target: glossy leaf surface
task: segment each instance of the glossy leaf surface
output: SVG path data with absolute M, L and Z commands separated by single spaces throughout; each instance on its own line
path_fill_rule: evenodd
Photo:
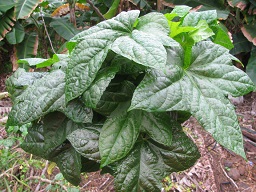
M 150 139 L 139 139 L 132 151 L 128 155 L 128 156 L 120 161 L 118 166 L 115 171 L 115 182 L 116 190 L 121 191 L 160 191 L 162 187 L 161 180 L 172 172 L 176 172 L 184 170 L 193 165 L 199 156 L 200 156 L 195 145 L 182 131 L 180 126 L 174 123 L 172 128 L 174 140 L 171 146 L 167 147 L 159 144 Z

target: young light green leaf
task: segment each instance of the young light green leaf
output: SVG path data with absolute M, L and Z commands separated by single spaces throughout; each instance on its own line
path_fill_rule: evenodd
M 25 63 L 29 65 L 31 67 L 36 66 L 36 68 L 41 68 L 50 66 L 55 63 L 59 61 L 59 59 L 57 55 L 55 53 L 52 58 L 47 59 L 37 58 L 30 58 L 20 59 L 19 58 L 18 63 Z
M 99 139 L 100 131 L 96 129 L 92 126 L 88 126 L 84 125 L 83 127 L 74 131 L 70 134 L 67 137 L 67 138 L 78 153 L 79 153 L 83 156 L 91 160 L 100 161 L 99 144 Z
M 101 168 L 109 164 L 119 160 L 127 155 L 133 147 L 139 135 L 140 128 L 141 124 L 141 111 L 134 110 L 127 113 L 125 109 L 120 112 L 119 109 L 121 108 L 117 108 L 118 112 L 112 112 L 119 115 L 109 117 L 104 124 L 100 134 L 99 144 L 99 148 L 101 159 Z M 122 104 L 120 107 L 122 108 Z
M 151 140 L 144 139 L 140 139 L 136 144 L 130 153 L 124 158 L 120 161 L 114 173 L 115 177 L 115 186 L 118 191 L 160 191 L 162 187 L 161 180 L 166 176 L 173 172 L 177 172 L 182 171 L 192 166 L 196 161 L 200 155 L 194 143 L 184 134 L 179 126 L 179 129 L 174 129 L 177 127 L 173 127 L 173 136 L 175 139 L 170 147 L 165 146 L 157 143 Z M 178 126 L 176 123 L 175 126 Z
M 110 82 L 115 76 L 118 71 L 118 67 L 107 67 L 100 71 L 99 72 L 96 77 L 94 81 L 90 87 L 84 92 L 81 99 L 85 102 L 83 103 L 88 107 L 92 108 L 96 108 L 97 105 L 106 88 L 107 88 Z
M 206 21 L 204 20 L 200 20 L 196 26 L 195 25 L 195 30 L 190 32 L 189 31 L 189 35 L 194 41 L 196 43 L 200 41 L 204 40 L 214 35 L 213 31 L 211 29 L 208 25 Z
M 156 113 L 142 112 L 142 118 L 141 131 L 146 132 L 151 138 L 157 142 L 167 146 L 171 146 L 172 144 L 172 131 L 173 121 L 171 121 L 170 116 L 165 113 Z
M 227 148 L 244 157 L 245 155 L 243 148 L 243 140 L 241 132 L 233 106 L 225 96 L 228 94 L 235 96 L 240 96 L 253 90 L 253 84 L 249 78 L 244 72 L 233 66 L 232 62 L 233 56 L 229 54 L 228 50 L 220 46 L 208 41 L 198 42 L 193 48 L 190 67 L 185 70 L 181 67 L 183 60 L 179 60 L 173 61 L 172 57 L 177 57 L 177 52 L 181 54 L 179 58 L 182 58 L 182 52 L 173 50 L 168 52 L 169 54 L 168 68 L 163 72 L 159 70 L 152 70 L 144 79 L 135 91 L 130 109 L 141 109 L 149 111 L 166 111 L 181 110 L 189 112 L 195 117 L 207 131 L 211 133 L 216 140 L 222 145 Z
M 133 30 L 130 37 L 126 36 L 120 37 L 116 39 L 111 47 L 111 50 L 120 55 L 137 63 L 145 66 L 159 69 L 163 68 L 166 64 L 166 60 L 167 54 L 165 49 L 161 42 L 157 41 L 153 38 L 152 40 L 152 35 L 136 30 Z
M 231 39 L 228 34 L 228 30 L 227 32 L 224 28 L 226 26 L 218 25 L 212 25 L 211 28 L 215 34 L 212 38 L 212 41 L 217 44 L 221 45 L 230 50 L 231 49 L 234 47 L 233 42 L 232 44 Z

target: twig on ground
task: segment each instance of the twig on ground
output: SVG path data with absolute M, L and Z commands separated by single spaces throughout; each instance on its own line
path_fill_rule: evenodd
M 44 174 L 45 176 L 45 173 L 48 167 L 49 162 L 50 161 L 46 160 L 45 166 L 43 170 L 42 169 L 41 178 Z M 40 188 L 41 184 L 41 182 L 39 182 L 35 190 L 35 192 L 38 192 Z
M 239 188 L 232 178 L 228 176 L 228 175 L 224 169 L 221 162 L 222 162 L 222 159 L 220 159 L 219 164 L 222 170 L 225 175 L 235 187 L 238 191 L 239 189 Z
M 41 180 L 39 181 L 51 184 L 59 185 L 64 191 L 68 191 L 67 187 L 66 187 L 59 182 L 54 181 L 40 177 L 41 176 L 32 176 L 25 179 L 28 180 Z
M 18 165 L 16 165 L 12 167 L 3 172 L 0 176 L 0 178 L 6 175 L 6 173 L 7 175 L 9 171 L 13 171 L 14 169 L 15 168 L 20 166 Z
M 197 186 L 202 192 L 203 190 L 200 186 L 198 182 L 191 177 L 187 172 L 184 172 L 187 177 L 195 184 L 196 184 L 196 188 Z
M 100 11 L 91 1 L 92 0 L 87 0 L 87 3 L 89 3 L 91 7 L 95 10 L 96 14 L 102 19 L 100 20 L 106 20 L 102 13 Z

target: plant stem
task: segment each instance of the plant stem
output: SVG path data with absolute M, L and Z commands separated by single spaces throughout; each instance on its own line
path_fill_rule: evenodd
M 40 13 L 43 23 L 47 37 L 48 37 L 51 48 L 54 54 L 56 54 L 56 53 L 53 47 L 52 42 L 49 35 L 45 22 L 43 16 L 42 8 L 41 6 Z
M 102 19 L 100 20 L 106 20 L 104 16 L 103 15 L 99 10 L 91 1 L 92 0 L 87 0 L 87 3 L 89 3 L 91 7 L 95 10 L 96 14 Z

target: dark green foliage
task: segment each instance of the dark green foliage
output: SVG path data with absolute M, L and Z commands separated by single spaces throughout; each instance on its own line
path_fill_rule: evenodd
M 219 42 L 216 34 L 219 30 L 216 19 L 217 15 L 215 11 L 196 13 L 188 13 L 189 7 L 177 7 L 173 12 L 165 16 L 159 13 L 150 13 L 139 18 L 139 11 L 123 12 L 116 17 L 98 24 L 72 38 L 67 46 L 70 52 L 69 57 L 60 57 L 58 63 L 53 65 L 52 69 L 40 78 L 35 78 L 24 72 L 31 79 L 30 83 L 21 83 L 22 91 L 14 99 L 14 106 L 9 116 L 8 125 L 21 125 L 33 121 L 33 126 L 28 130 L 28 134 L 22 146 L 26 151 L 56 162 L 66 179 L 76 186 L 79 182 L 80 171 L 94 171 L 102 168 L 104 173 L 109 172 L 115 176 L 116 191 L 159 191 L 161 187 L 161 179 L 174 171 L 182 171 L 192 166 L 199 157 L 197 147 L 183 131 L 179 123 L 193 115 L 214 138 L 222 145 L 245 158 L 241 132 L 234 109 L 226 95 L 239 96 L 245 94 L 253 90 L 254 86 L 252 82 L 246 74 L 232 65 L 232 60 L 236 60 L 224 46 L 230 44 L 230 40 Z M 18 70 L 8 81 L 8 89 L 15 93 L 20 76 Z

